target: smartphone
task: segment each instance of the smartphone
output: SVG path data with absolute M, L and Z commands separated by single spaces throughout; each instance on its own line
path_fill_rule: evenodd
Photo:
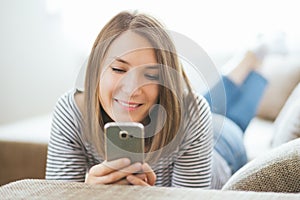
M 144 162 L 144 128 L 143 124 L 135 122 L 110 122 L 105 124 L 104 128 L 105 136 L 105 155 L 107 161 L 115 160 L 121 158 L 129 158 L 131 161 L 131 163 L 139 162 L 142 163 Z

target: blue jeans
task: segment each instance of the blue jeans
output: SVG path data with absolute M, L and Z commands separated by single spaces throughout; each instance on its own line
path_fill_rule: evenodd
M 223 120 L 213 120 L 215 145 L 213 146 L 217 152 L 226 160 L 232 171 L 234 173 L 247 162 L 247 156 L 243 141 L 244 132 L 251 120 L 255 115 L 259 104 L 267 84 L 266 79 L 252 70 L 241 85 L 237 85 L 226 77 L 222 77 L 222 79 L 226 96 L 225 99 L 226 112 L 224 113 L 218 112 L 217 108 L 211 108 L 213 115 L 219 118 L 221 114 L 223 116 Z M 205 97 L 211 106 L 211 99 L 208 92 L 204 97 Z M 210 92 L 216 92 L 214 87 Z M 217 99 L 218 102 L 223 100 Z

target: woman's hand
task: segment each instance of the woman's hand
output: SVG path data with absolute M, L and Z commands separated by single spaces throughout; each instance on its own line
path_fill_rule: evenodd
M 103 163 L 93 166 L 90 170 L 85 181 L 85 183 L 94 184 L 129 184 L 129 183 L 126 179 L 126 177 L 134 173 L 140 172 L 140 171 L 144 170 L 145 166 L 143 168 L 141 163 L 135 163 L 131 165 L 130 164 L 130 160 L 126 158 L 116 160 L 112 161 L 104 161 Z M 144 180 L 142 179 L 148 178 L 147 172 L 145 177 L 145 175 L 141 174 L 137 176 L 134 177 L 134 179 Z
M 156 180 L 156 175 L 149 165 L 146 163 L 145 162 L 142 166 L 142 169 L 144 173 L 137 175 L 132 175 L 132 174 L 127 176 L 127 178 L 126 178 L 129 183 L 133 185 L 151 186 L 153 186 L 155 184 Z

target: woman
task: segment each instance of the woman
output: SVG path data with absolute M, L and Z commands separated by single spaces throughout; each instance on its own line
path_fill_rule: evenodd
M 210 188 L 211 177 L 212 130 L 210 109 L 205 99 L 194 95 L 182 67 L 179 62 L 174 45 L 161 24 L 150 16 L 125 12 L 121 12 L 109 21 L 100 32 L 93 46 L 89 59 L 86 74 L 84 92 L 72 90 L 63 95 L 59 100 L 54 111 L 47 161 L 46 179 L 54 179 L 76 181 L 84 181 L 91 184 L 125 184 Z M 103 130 L 104 124 L 112 121 L 131 121 L 143 123 L 146 128 L 145 149 L 147 155 L 145 163 L 132 163 L 125 158 L 108 162 L 104 160 L 104 137 Z

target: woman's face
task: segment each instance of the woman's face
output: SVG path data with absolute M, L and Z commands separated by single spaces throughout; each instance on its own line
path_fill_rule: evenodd
M 150 109 L 157 103 L 159 94 L 159 86 L 158 82 L 159 78 L 159 70 L 154 50 L 150 43 L 146 39 L 135 33 L 130 31 L 126 31 L 117 38 L 111 45 L 101 70 L 101 75 L 99 84 L 99 99 L 102 106 L 106 113 L 115 121 L 128 121 L 141 122 L 145 120 L 148 115 Z

